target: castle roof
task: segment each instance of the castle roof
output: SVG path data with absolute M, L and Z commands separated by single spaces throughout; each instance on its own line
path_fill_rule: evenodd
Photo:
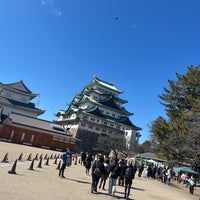
M 4 84 L 0 82 L 0 87 L 3 88 L 8 89 L 6 90 L 16 91 L 20 93 L 26 94 L 27 95 L 32 99 L 38 95 L 39 94 L 35 94 L 30 91 L 21 79 L 20 81 L 9 84 Z
M 103 87 L 108 88 L 111 90 L 116 92 L 120 94 L 121 93 L 123 93 L 123 91 L 117 89 L 114 85 L 114 83 L 109 83 L 98 78 L 97 77 L 95 74 L 92 80 L 89 85 L 97 84 L 103 86 Z

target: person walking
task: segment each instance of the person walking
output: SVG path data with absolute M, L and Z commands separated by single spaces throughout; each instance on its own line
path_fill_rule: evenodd
M 95 160 L 92 166 L 92 180 L 91 189 L 91 193 L 97 192 L 97 186 L 100 178 L 104 170 L 104 158 L 100 155 L 98 155 L 97 160 Z
M 144 169 L 144 163 L 141 163 L 140 167 L 139 165 L 138 176 L 140 179 L 142 174 L 142 173 Z
M 127 161 L 123 159 L 122 159 L 119 164 L 121 168 L 121 172 L 118 179 L 118 185 L 120 186 L 124 186 L 124 181 L 125 183 L 124 179 L 125 180 L 124 178 L 125 174 L 126 164 Z
M 121 172 L 121 169 L 118 163 L 118 159 L 114 159 L 111 164 L 110 169 L 110 177 L 109 182 L 108 195 L 114 196 L 116 191 L 116 183 L 117 179 L 119 176 Z
M 59 172 L 59 177 L 64 178 L 65 178 L 64 173 L 67 163 L 69 165 L 70 162 L 71 164 L 71 158 L 72 156 L 69 149 L 67 148 L 63 154 L 61 158 L 62 160 L 61 166 Z
M 125 171 L 125 190 L 124 197 L 125 199 L 129 199 L 130 191 L 132 183 L 132 179 L 133 180 L 135 175 L 135 171 L 133 166 L 131 162 L 128 161 L 127 164 Z
M 188 179 L 189 187 L 189 193 L 193 195 L 194 194 L 194 190 L 195 182 L 193 175 L 190 175 L 192 176 Z
M 85 162 L 86 174 L 90 175 L 89 174 L 89 170 L 90 172 L 91 165 L 93 158 L 92 159 L 92 154 L 88 154 L 88 155 L 85 160 Z
M 100 181 L 99 189 L 102 187 L 103 190 L 105 190 L 105 187 L 106 181 L 109 175 L 110 166 L 109 161 L 109 159 L 108 159 L 104 161 L 104 170 L 101 176 Z

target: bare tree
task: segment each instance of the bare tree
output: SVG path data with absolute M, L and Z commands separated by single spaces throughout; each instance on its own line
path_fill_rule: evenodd
M 109 154 L 111 151 L 113 152 L 115 157 L 118 158 L 119 154 L 125 154 L 126 150 L 126 143 L 125 138 L 123 134 L 116 134 L 112 135 L 109 135 L 99 136 L 95 150 L 99 152 L 101 152 L 105 154 Z

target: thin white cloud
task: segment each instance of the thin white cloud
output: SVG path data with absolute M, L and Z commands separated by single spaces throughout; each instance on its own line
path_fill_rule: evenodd
M 51 8 L 51 13 L 56 17 L 61 17 L 63 14 L 61 10 L 57 9 L 53 0 L 42 0 L 40 1 L 43 6 Z
M 57 17 L 61 17 L 62 15 L 62 11 L 59 10 L 55 8 L 52 10 L 52 13 Z
M 41 0 L 41 4 L 44 5 L 53 5 L 54 3 L 54 1 L 52 0 Z

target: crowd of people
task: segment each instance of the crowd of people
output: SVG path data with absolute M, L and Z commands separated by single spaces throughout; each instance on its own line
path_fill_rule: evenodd
M 100 154 L 95 156 L 91 154 L 82 153 L 81 155 L 80 164 L 85 167 L 85 172 L 87 175 L 91 175 L 92 179 L 91 184 L 91 193 L 97 193 L 97 189 L 108 190 L 108 195 L 115 196 L 116 190 L 116 186 L 124 186 L 124 198 L 129 200 L 130 191 L 132 184 L 132 182 L 135 177 L 136 172 L 138 171 L 137 175 L 140 179 L 142 175 L 147 178 L 151 178 L 156 179 L 161 182 L 169 186 L 171 182 L 172 178 L 176 177 L 175 172 L 170 168 L 163 165 L 159 166 L 154 164 L 149 164 L 146 166 L 142 163 L 136 160 L 132 161 L 132 160 L 123 159 L 119 160 L 115 158 L 112 159 L 108 157 L 100 155 Z M 61 158 L 62 162 L 59 171 L 59 177 L 64 178 L 64 173 L 66 166 L 70 166 L 72 163 L 72 152 L 68 149 L 66 149 Z M 193 194 L 195 184 L 194 177 L 185 173 L 183 173 L 178 181 L 186 185 L 189 189 L 190 194 Z M 108 188 L 105 188 L 107 180 L 108 182 Z
M 91 169 L 92 180 L 91 187 L 91 193 L 97 193 L 98 188 L 99 189 L 108 190 L 108 195 L 113 196 L 115 196 L 117 183 L 120 186 L 124 186 L 124 197 L 125 199 L 129 199 L 130 191 L 135 174 L 137 170 L 137 166 L 135 165 L 130 161 L 122 159 L 121 160 L 115 159 L 111 159 L 105 156 L 99 155 L 97 155 L 95 159 L 90 154 L 86 155 L 83 153 L 81 157 L 81 163 L 85 166 L 86 172 L 86 174 L 89 174 Z M 108 188 L 105 188 L 105 186 L 108 179 Z
M 164 166 L 164 165 L 157 166 L 157 165 L 150 164 L 146 167 L 144 171 L 145 177 L 150 178 L 156 179 L 161 182 L 169 186 L 170 186 L 172 179 L 176 180 L 178 183 L 182 183 L 184 185 L 189 188 L 189 193 L 192 194 L 194 193 L 195 181 L 194 176 L 191 174 L 184 172 L 180 173 L 182 174 L 175 173 L 175 172 L 172 168 Z

